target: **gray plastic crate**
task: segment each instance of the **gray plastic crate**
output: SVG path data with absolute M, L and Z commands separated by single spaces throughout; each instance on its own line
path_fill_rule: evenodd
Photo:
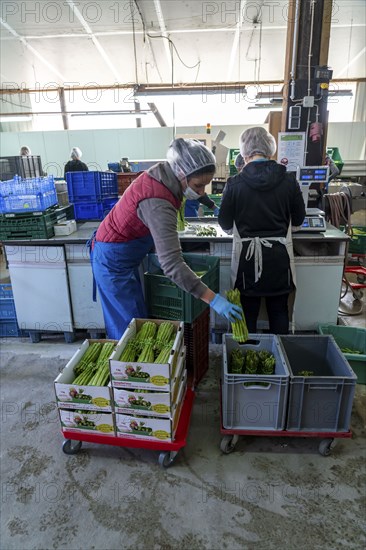
M 357 378 L 334 340 L 333 336 L 326 335 L 279 336 L 280 344 L 290 372 L 290 386 L 286 429 L 292 431 L 335 432 L 349 432 L 352 407 Z M 314 372 L 314 376 L 299 376 L 300 372 L 305 370 Z
M 249 339 L 252 343 L 240 345 L 233 339 L 231 334 L 223 334 L 222 401 L 222 409 L 223 427 L 229 429 L 256 430 L 267 430 L 271 431 L 284 429 L 289 381 L 289 372 L 279 344 L 278 339 L 275 335 L 250 334 Z M 274 375 L 229 374 L 229 368 L 231 352 L 236 348 L 243 350 L 251 349 L 257 351 L 267 350 L 274 355 L 276 362 Z

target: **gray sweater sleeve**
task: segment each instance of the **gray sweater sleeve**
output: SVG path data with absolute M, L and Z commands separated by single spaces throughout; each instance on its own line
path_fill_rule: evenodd
M 154 198 L 155 199 L 146 199 L 140 202 L 137 213 L 139 218 L 149 229 L 153 238 L 157 255 L 164 274 L 182 289 L 190 293 L 196 298 L 200 298 L 208 287 L 194 273 L 183 260 L 181 248 L 177 231 L 177 212 L 173 205 L 166 200 Z

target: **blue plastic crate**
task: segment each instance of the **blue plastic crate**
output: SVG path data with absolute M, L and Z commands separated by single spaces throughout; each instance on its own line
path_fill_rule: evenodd
M 75 203 L 82 201 L 87 201 L 100 200 L 118 196 L 118 186 L 116 173 L 91 171 L 92 172 L 68 172 L 66 176 L 69 199 L 70 202 Z
M 53 176 L 34 178 L 30 178 L 22 179 L 16 176 L 13 180 L 1 183 L 0 190 L 0 214 L 11 213 L 20 213 L 38 211 L 43 211 L 52 206 L 57 205 L 58 201 Z
M 16 313 L 11 284 L 0 284 L 0 320 L 8 320 L 6 321 L 15 320 L 16 322 Z
M 22 333 L 19 328 L 16 319 L 14 320 L 0 320 L 0 338 L 13 337 L 18 337 L 22 335 Z
M 75 217 L 76 220 L 103 220 L 109 212 L 118 201 L 118 198 L 111 198 L 109 199 L 105 199 L 101 201 L 95 202 L 80 202 L 74 203 L 74 207 Z

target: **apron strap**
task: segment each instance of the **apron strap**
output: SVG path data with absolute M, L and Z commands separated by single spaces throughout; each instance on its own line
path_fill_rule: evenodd
M 262 246 L 269 248 L 273 246 L 270 241 L 280 242 L 281 244 L 286 245 L 286 239 L 282 237 L 272 237 L 266 238 L 255 237 L 251 238 L 245 238 L 241 239 L 242 242 L 249 241 L 249 245 L 245 257 L 246 261 L 251 260 L 254 254 L 255 282 L 258 282 L 262 274 L 263 265 L 262 252 Z
M 94 231 L 90 238 L 87 242 L 86 245 L 89 251 L 89 255 L 92 265 L 92 255 L 94 247 L 97 230 L 94 230 Z M 92 292 L 92 296 L 93 302 L 97 302 L 97 295 L 96 291 L 97 291 L 96 285 L 96 281 L 94 275 L 93 269 L 92 268 L 93 285 Z

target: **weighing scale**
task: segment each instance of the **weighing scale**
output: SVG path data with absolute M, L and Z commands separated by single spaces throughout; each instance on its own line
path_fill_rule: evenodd
M 310 187 L 315 184 L 319 189 L 321 184 L 327 185 L 329 177 L 329 167 L 325 166 L 308 166 L 304 167 L 298 167 L 297 172 L 297 177 L 303 196 L 306 209 L 306 216 L 299 232 L 322 232 L 326 231 L 325 213 L 321 210 L 316 208 L 307 208 Z

